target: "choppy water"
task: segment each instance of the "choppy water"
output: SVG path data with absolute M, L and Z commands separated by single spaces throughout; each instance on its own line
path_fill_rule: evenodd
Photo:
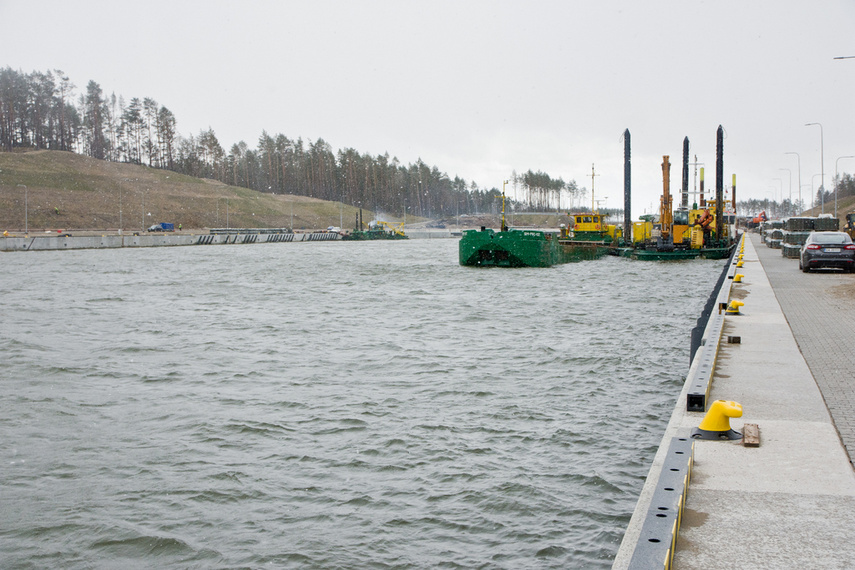
M 10 253 L 0 255 L 0 566 L 13 567 L 541 568 L 608 567 L 616 551 L 688 367 L 689 332 L 724 262 L 657 263 L 611 258 L 544 269 L 471 269 L 457 265 L 457 240 L 415 240 L 407 242 L 327 243 Z

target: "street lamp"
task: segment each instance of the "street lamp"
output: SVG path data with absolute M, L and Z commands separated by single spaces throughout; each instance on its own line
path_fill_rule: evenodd
M 28 190 L 27 186 L 22 184 L 18 184 L 17 187 L 23 187 L 25 195 L 25 235 L 29 234 L 28 233 Z
M 800 172 L 800 155 L 796 152 L 786 152 L 783 154 L 792 154 L 796 155 L 797 159 L 798 171 L 798 181 L 799 203 L 799 207 L 802 208 L 801 187 L 802 187 L 801 183 Z
M 810 188 L 812 192 L 812 185 L 808 184 L 804 184 L 803 187 Z M 801 193 L 801 189 L 800 187 L 800 191 Z M 803 208 L 803 205 L 802 206 Z
M 821 124 L 817 122 L 818 123 L 808 123 L 804 125 L 807 126 L 816 125 L 820 126 L 821 136 L 821 181 L 820 190 L 824 192 L 824 142 L 823 129 Z M 824 195 L 822 195 L 821 213 L 824 214 Z
M 855 158 L 855 156 L 841 156 L 843 157 L 838 157 L 836 161 L 835 174 L 835 219 L 838 215 L 838 188 L 839 184 L 838 171 L 838 164 L 840 159 L 844 159 Z
M 783 170 L 788 172 L 789 176 L 789 197 L 790 207 L 792 210 L 792 181 L 791 170 L 789 169 L 783 168 L 779 168 L 779 170 Z
M 814 174 L 811 179 L 811 189 L 813 194 L 816 195 L 817 192 L 814 189 L 814 181 L 817 176 L 822 176 L 822 173 L 818 174 Z M 821 181 L 820 190 L 822 190 L 822 183 Z

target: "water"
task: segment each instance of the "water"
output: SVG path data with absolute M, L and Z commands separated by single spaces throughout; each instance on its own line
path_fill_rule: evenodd
M 544 269 L 472 269 L 457 265 L 457 240 L 415 240 L 407 242 L 321 243 L 13 253 L 0 255 L 0 383 L 0 559 L 3 567 L 550 568 L 609 568 L 688 368 L 689 331 L 723 265 L 721 261 L 662 263 L 611 258 Z

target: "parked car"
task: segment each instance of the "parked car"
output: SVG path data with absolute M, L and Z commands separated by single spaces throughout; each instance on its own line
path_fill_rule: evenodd
M 174 223 L 159 223 L 153 225 L 146 230 L 149 232 L 174 232 Z
M 832 231 L 811 232 L 800 251 L 799 268 L 806 273 L 815 268 L 840 268 L 846 271 L 855 271 L 855 246 L 851 237 L 846 232 Z

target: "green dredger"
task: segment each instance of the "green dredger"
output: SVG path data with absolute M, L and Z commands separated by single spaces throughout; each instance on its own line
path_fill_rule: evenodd
M 362 221 L 362 209 L 360 208 L 359 212 L 356 216 L 356 224 L 352 232 L 342 234 L 342 239 L 346 241 L 385 240 L 404 240 L 408 238 L 404 232 L 403 223 L 396 224 L 394 225 L 384 221 L 372 221 L 367 224 L 367 230 L 363 229 L 365 226 Z

